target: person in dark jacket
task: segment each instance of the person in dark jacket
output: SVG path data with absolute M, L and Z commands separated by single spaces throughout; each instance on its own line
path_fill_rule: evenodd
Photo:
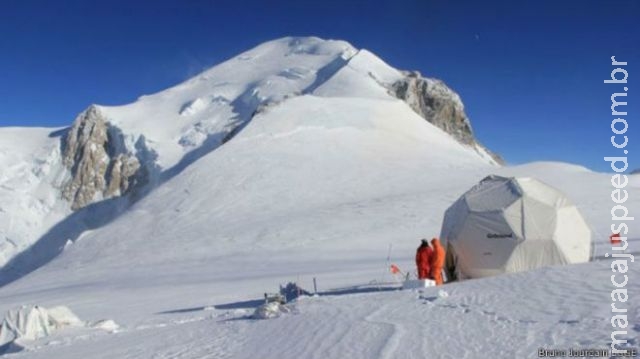
M 429 246 L 429 242 L 425 239 L 422 239 L 421 244 L 418 248 L 416 254 L 416 264 L 418 271 L 418 279 L 429 279 L 431 276 L 431 264 L 433 253 L 433 249 Z

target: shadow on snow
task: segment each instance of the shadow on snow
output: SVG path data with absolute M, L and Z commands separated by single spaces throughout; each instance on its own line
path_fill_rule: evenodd
M 219 310 L 254 309 L 265 303 L 265 299 L 255 299 L 251 300 L 241 301 L 221 304 L 217 304 L 212 306 L 202 306 L 163 311 L 154 314 L 160 315 L 181 314 L 203 311 L 212 308 Z M 365 286 L 354 286 L 318 292 L 318 296 L 337 296 L 359 294 L 365 294 L 395 291 L 399 290 L 398 285 L 387 284 L 379 286 L 373 286 L 369 285 Z

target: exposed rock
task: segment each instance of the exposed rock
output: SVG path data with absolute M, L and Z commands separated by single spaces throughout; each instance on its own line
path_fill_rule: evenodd
M 458 94 L 453 91 L 440 80 L 422 77 L 418 71 L 406 73 L 406 77 L 394 83 L 391 87 L 392 94 L 404 101 L 417 113 L 426 120 L 451 135 L 463 144 L 482 149 L 492 156 L 495 161 L 500 164 L 504 163 L 501 157 L 493 153 L 477 142 L 472 129 L 471 124 L 464 110 L 464 106 Z
M 63 197 L 71 202 L 71 207 L 75 210 L 99 200 L 125 194 L 130 189 L 141 166 L 139 161 L 134 154 L 128 152 L 118 131 L 109 125 L 96 106 L 91 106 L 78 116 L 63 142 L 63 163 L 71 171 L 71 179 L 63 185 L 62 192 Z
M 72 209 L 78 209 L 93 201 L 97 194 L 102 192 L 106 184 L 105 176 L 109 163 L 106 147 L 107 139 L 107 126 L 97 107 L 92 106 L 78 116 L 68 134 L 64 145 L 63 162 L 72 174 L 72 178 L 63 188 L 63 197 L 72 202 Z
M 107 175 L 110 181 L 105 194 L 108 197 L 118 196 L 124 193 L 126 193 L 130 186 L 132 179 L 140 167 L 139 160 L 135 157 L 119 154 L 114 160 L 110 171 Z

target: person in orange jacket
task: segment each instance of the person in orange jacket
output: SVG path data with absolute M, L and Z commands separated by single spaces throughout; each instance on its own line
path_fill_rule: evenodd
M 418 248 L 416 254 L 416 263 L 418 271 L 418 279 L 427 279 L 431 277 L 431 272 L 433 251 L 426 239 L 422 239 L 421 245 Z
M 431 263 L 430 274 L 438 286 L 443 284 L 442 270 L 444 265 L 445 259 L 445 250 L 440 242 L 438 238 L 434 238 L 430 241 L 433 248 L 433 257 Z

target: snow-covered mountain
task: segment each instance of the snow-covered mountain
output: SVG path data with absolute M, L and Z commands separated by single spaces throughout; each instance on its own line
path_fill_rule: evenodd
M 82 328 L 30 343 L 16 358 L 62 357 L 67 358 L 253 358 L 358 358 L 433 357 L 536 357 L 538 347 L 604 347 L 610 335 L 610 271 L 608 263 L 598 262 L 445 285 L 449 298 L 438 296 L 437 290 L 387 293 L 379 283 L 393 281 L 387 267 L 391 261 L 410 272 L 418 239 L 438 235 L 445 209 L 486 174 L 533 176 L 563 191 L 580 209 L 593 230 L 597 254 L 604 254 L 610 232 L 611 176 L 570 164 L 541 162 L 512 167 L 499 166 L 494 155 L 477 143 L 459 97 L 441 82 L 394 69 L 366 50 L 358 50 L 345 42 L 306 38 L 286 38 L 262 44 L 177 86 L 120 107 L 91 106 L 67 129 L 0 129 L 0 165 L 7 169 L 0 174 L 0 238 L 5 261 L 12 259 L 0 272 L 0 313 L 20 305 L 68 306 L 83 320 L 113 319 L 122 326 L 111 335 Z M 295 313 L 272 321 L 245 320 L 266 292 L 274 292 L 279 284 L 295 280 L 308 289 L 315 277 L 322 296 L 298 302 Z M 640 198 L 630 196 L 627 205 L 633 213 L 640 212 Z M 634 303 L 629 310 L 630 321 L 640 321 L 640 309 Z M 640 190 L 640 178 L 629 178 L 629 192 Z M 630 296 L 639 296 L 637 284 L 629 284 Z M 633 341 L 640 328 L 630 328 L 628 338 Z M 630 269 L 630 276 L 639 276 L 637 266 Z M 631 224 L 630 232 L 638 233 L 637 225 Z M 638 245 L 634 235 L 629 246 Z
M 492 163 L 500 160 L 476 141 L 459 96 L 440 81 L 396 70 L 365 49 L 359 50 L 344 41 L 327 41 L 316 38 L 285 38 L 263 44 L 206 71 L 192 79 L 162 92 L 143 97 L 131 104 L 114 107 L 93 105 L 81 113 L 69 129 L 1 129 L 3 175 L 0 192 L 3 199 L 0 216 L 0 267 L 40 239 L 47 241 L 45 236 L 55 223 L 88 205 L 124 195 L 128 195 L 109 212 L 118 212 L 201 157 L 213 151 L 240 132 L 254 119 L 260 119 L 246 131 L 267 138 L 288 131 L 310 131 L 318 133 L 318 147 L 332 147 L 334 140 L 323 143 L 323 129 L 340 132 L 349 129 L 381 134 L 390 132 L 385 145 L 390 146 L 394 136 L 405 135 L 429 148 L 423 150 L 443 154 L 433 159 L 443 163 L 451 154 L 453 162 Z M 73 215 L 77 222 L 73 227 L 94 228 L 96 216 L 86 210 Z M 57 241 L 74 240 L 81 231 L 73 229 L 71 234 L 55 231 Z M 273 113 L 287 114 L 289 121 L 273 117 Z M 343 162 L 350 157 L 351 148 L 344 148 Z

